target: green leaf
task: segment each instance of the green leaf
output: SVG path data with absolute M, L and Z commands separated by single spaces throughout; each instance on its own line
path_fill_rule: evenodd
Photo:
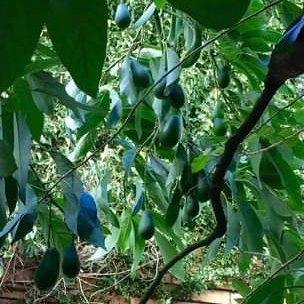
M 199 157 L 194 158 L 191 164 L 192 173 L 197 173 L 204 169 L 207 164 L 208 163 L 210 158 L 209 156 L 210 155 L 205 153 L 198 156 Z M 208 152 L 210 152 L 209 150 Z
M 136 271 L 139 264 L 143 257 L 143 255 L 145 247 L 145 242 L 143 238 L 138 234 L 138 228 L 139 222 L 138 218 L 134 218 L 133 216 L 132 221 L 132 233 L 131 237 L 132 237 L 131 241 L 133 249 L 133 258 L 132 267 L 131 271 L 134 273 Z
M 107 36 L 107 18 L 108 10 L 106 0 L 93 0 L 89 1 L 75 0 L 61 1 L 63 0 L 50 0 L 48 5 L 45 9 L 47 12 L 47 28 L 55 49 L 61 60 L 68 70 L 79 88 L 92 97 L 96 97 L 102 68 L 106 54 Z
M 21 75 L 25 66 L 29 63 L 34 51 L 39 38 L 44 20 L 45 5 L 45 1 L 37 0 L 17 1 L 19 0 L 1 0 L 0 21 L 0 39 L 2 47 L 0 49 L 0 64 L 1 68 L 0 73 L 0 93 L 9 87 L 17 77 Z
M 158 9 L 162 9 L 165 5 L 166 4 L 166 0 L 154 0 L 154 2 L 156 6 Z
M 18 168 L 14 175 L 14 176 L 18 183 L 19 187 L 19 194 L 20 198 L 24 203 L 26 200 L 26 190 L 28 179 L 28 175 L 29 167 L 31 160 L 31 151 L 32 143 L 30 131 L 27 125 L 26 121 L 26 117 L 20 114 L 16 114 L 15 118 L 14 135 L 14 154 L 16 162 Z
M 124 252 L 130 248 L 130 238 L 132 231 L 132 215 L 127 211 L 126 211 L 121 215 L 120 222 L 120 233 L 118 241 L 118 245 L 120 249 Z
M 178 251 L 175 246 L 173 246 L 171 242 L 162 235 L 156 231 L 155 235 L 156 241 L 159 247 L 160 251 L 165 263 L 168 263 L 174 257 L 178 254 Z M 179 261 L 169 270 L 175 277 L 183 281 L 185 278 L 185 272 L 184 265 L 183 261 Z
M 29 85 L 24 79 L 18 79 L 14 84 L 14 93 L 13 98 L 14 108 L 24 114 L 26 118 L 26 122 L 31 132 L 32 136 L 35 140 L 39 141 L 40 137 L 42 133 L 44 123 L 44 119 L 43 115 L 39 110 L 34 102 Z
M 0 177 L 7 177 L 11 175 L 17 168 L 17 167 L 13 154 L 13 152 L 7 142 L 3 140 L 0 140 Z
M 147 23 L 152 16 L 153 16 L 156 9 L 156 6 L 153 2 L 152 4 L 148 6 L 148 7 L 143 13 L 138 20 L 134 23 L 132 27 L 133 29 L 137 29 L 141 27 L 146 23 Z
M 283 304 L 284 300 L 283 293 L 284 295 L 284 287 L 286 276 L 287 275 L 280 275 L 268 281 L 262 285 L 248 298 L 244 301 L 244 304 L 272 304 L 274 303 L 279 304 Z
M 67 174 L 62 181 L 61 184 L 62 189 L 66 204 L 64 212 L 65 212 L 65 220 L 69 229 L 75 234 L 77 235 L 77 227 L 79 208 L 79 198 L 82 192 L 84 191 L 83 186 L 81 181 L 77 175 L 76 171 L 71 171 L 75 166 L 63 155 L 57 152 L 52 152 L 51 155 L 55 161 L 57 167 L 57 171 L 60 176 Z M 72 172 L 68 174 L 67 172 Z
M 47 240 L 49 236 L 49 233 L 51 233 L 50 238 L 54 246 L 58 249 L 62 256 L 63 256 L 65 250 L 67 246 L 73 242 L 73 238 L 67 227 L 63 221 L 61 217 L 54 213 L 52 215 L 51 220 L 51 224 L 52 230 L 49 229 L 50 222 L 49 221 L 49 210 L 47 204 L 39 208 L 38 219 L 40 225 L 42 229 L 42 232 L 44 236 L 45 240 Z
M 235 0 L 190 0 L 186 1 L 182 0 L 168 0 L 174 7 L 185 12 L 202 24 L 204 26 L 218 30 L 232 26 L 240 20 L 246 12 L 250 4 L 250 0 L 241 0 L 243 1 Z
M 302 200 L 300 186 L 299 181 L 297 177 L 291 168 L 281 155 L 276 149 L 272 149 L 267 153 L 272 163 L 278 172 L 280 176 L 282 182 L 287 192 L 289 199 L 289 205 L 291 209 L 296 210 L 301 210 L 302 204 Z

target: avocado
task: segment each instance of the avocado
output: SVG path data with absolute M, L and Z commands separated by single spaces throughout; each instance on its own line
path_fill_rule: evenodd
M 188 196 L 183 209 L 183 221 L 185 222 L 189 222 L 199 214 L 200 209 L 198 200 L 193 196 Z
M 160 142 L 164 147 L 171 148 L 175 146 L 179 141 L 181 137 L 182 133 L 182 120 L 180 116 L 178 115 L 171 115 L 163 127 L 160 131 Z
M 167 88 L 166 92 L 169 100 L 170 100 L 171 106 L 178 109 L 184 106 L 185 102 L 185 95 L 183 89 L 181 85 L 177 83 L 175 83 L 173 84 Z
M 176 187 L 173 193 L 171 198 L 170 203 L 167 209 L 165 219 L 166 223 L 171 227 L 174 225 L 179 215 L 181 202 L 183 194 L 182 193 L 179 187 Z
M 38 289 L 42 291 L 47 291 L 54 287 L 58 279 L 59 275 L 60 260 L 60 256 L 58 251 L 57 249 L 53 247 L 54 248 L 48 248 L 43 257 L 35 273 L 35 283 Z
M 222 102 L 218 101 L 220 102 L 217 102 L 217 103 L 214 110 L 213 116 L 214 120 L 216 118 L 224 118 L 224 111 Z
M 155 231 L 154 224 L 152 213 L 149 211 L 144 211 L 141 217 L 139 224 L 139 234 L 143 239 L 148 240 L 154 235 L 154 229 Z
M 166 79 L 164 79 L 158 83 L 155 87 L 154 89 L 154 93 L 155 97 L 162 100 L 167 98 L 167 96 L 165 96 L 166 83 Z
M 205 202 L 209 200 L 210 193 L 209 192 L 210 190 L 208 181 L 207 177 L 201 174 L 198 178 L 196 194 L 197 197 L 200 202 Z
M 192 173 L 191 165 L 190 164 L 186 164 L 183 169 L 181 178 L 180 183 L 181 190 L 183 194 L 186 194 L 196 186 L 197 180 L 197 175 Z
M 218 80 L 218 84 L 220 88 L 224 89 L 228 87 L 230 83 L 230 66 L 227 64 L 224 65 L 218 68 L 217 75 Z
M 62 271 L 63 273 L 66 277 L 71 278 L 77 277 L 80 271 L 80 263 L 77 251 L 74 244 L 70 244 L 65 251 L 62 264 Z
M 131 15 L 127 5 L 124 3 L 120 3 L 117 7 L 115 17 L 115 21 L 118 27 L 123 30 L 124 29 L 128 28 L 131 22 Z
M 28 213 L 24 215 L 23 215 L 19 222 L 13 230 L 13 234 L 12 232 L 13 238 L 12 243 L 24 238 L 26 235 L 32 231 L 34 224 L 37 218 L 37 214 L 36 210 L 31 210 L 33 211 Z
M 227 127 L 223 119 L 219 118 L 215 118 L 213 124 L 214 122 L 214 132 L 216 136 L 225 136 L 227 132 Z
M 131 60 L 130 64 L 133 80 L 134 85 L 139 89 L 144 89 L 149 87 L 151 83 L 150 73 L 148 69 L 135 60 Z

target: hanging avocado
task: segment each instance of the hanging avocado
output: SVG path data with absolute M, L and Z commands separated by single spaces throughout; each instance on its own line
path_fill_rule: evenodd
M 60 260 L 60 256 L 58 250 L 55 248 L 48 248 L 43 257 L 35 273 L 35 283 L 38 289 L 42 291 L 47 291 L 54 287 L 58 279 L 59 275 Z
M 218 84 L 221 89 L 224 89 L 228 87 L 230 83 L 230 67 L 227 63 L 217 69 L 217 78 Z
M 191 169 L 191 165 L 190 164 L 186 164 L 183 169 L 181 178 L 180 183 L 180 187 L 183 194 L 187 194 L 189 191 L 193 190 L 196 185 L 197 181 L 197 174 L 193 174 Z
M 148 240 L 153 237 L 155 229 L 154 227 L 154 223 L 152 215 L 153 214 L 149 211 L 144 211 L 141 217 L 138 230 L 139 230 L 139 234 L 143 239 Z
M 163 79 L 162 81 L 158 83 L 154 89 L 154 96 L 157 98 L 162 100 L 167 98 L 166 94 L 165 96 L 166 83 L 166 79 Z
M 165 147 L 170 148 L 174 147 L 179 141 L 181 137 L 182 133 L 182 120 L 180 116 L 176 115 L 171 115 L 160 132 L 160 141 L 161 145 Z
M 183 89 L 181 85 L 177 83 L 174 83 L 166 89 L 166 94 L 171 104 L 171 106 L 178 109 L 184 106 L 185 102 L 185 95 Z
M 65 276 L 69 278 L 72 278 L 77 277 L 80 271 L 80 263 L 77 251 L 74 244 L 70 244 L 65 251 L 62 264 L 62 271 Z
M 205 202 L 209 200 L 210 193 L 208 192 L 210 191 L 209 186 L 208 180 L 206 176 L 202 174 L 200 174 L 198 178 L 196 194 L 197 199 L 201 202 Z
M 194 197 L 192 196 L 188 196 L 183 209 L 183 217 L 182 215 L 183 220 L 185 223 L 189 222 L 196 217 L 199 213 L 200 209 L 198 200 Z
M 115 15 L 115 21 L 118 27 L 123 30 L 124 29 L 128 28 L 131 22 L 131 15 L 127 5 L 124 3 L 120 3 L 117 7 Z
M 223 119 L 219 118 L 215 118 L 213 123 L 214 125 L 214 134 L 217 136 L 225 136 L 227 132 L 227 127 Z
M 220 102 L 217 102 L 214 110 L 213 116 L 214 120 L 216 118 L 224 118 L 224 111 L 222 102 L 218 101 Z
M 150 73 L 148 69 L 135 60 L 131 60 L 130 64 L 133 80 L 135 86 L 139 89 L 144 89 L 149 87 L 151 83 Z

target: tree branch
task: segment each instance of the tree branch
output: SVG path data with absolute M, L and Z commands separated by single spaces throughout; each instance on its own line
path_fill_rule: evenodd
M 223 189 L 224 178 L 230 164 L 239 146 L 255 126 L 261 117 L 275 93 L 283 83 L 276 83 L 272 81 L 270 77 L 266 77 L 264 89 L 259 99 L 256 103 L 253 109 L 247 118 L 239 128 L 234 135 L 229 138 L 225 145 L 225 149 L 216 166 L 216 168 L 212 178 L 210 189 L 210 198 L 216 221 L 216 226 L 211 234 L 206 238 L 196 243 L 192 244 L 187 247 L 162 268 L 156 278 L 151 284 L 142 298 L 139 304 L 145 304 L 153 294 L 156 288 L 160 283 L 163 277 L 169 269 L 175 265 L 179 261 L 195 250 L 202 247 L 210 245 L 214 240 L 223 236 L 226 232 L 226 227 L 227 223 L 223 207 L 221 201 L 221 193 Z

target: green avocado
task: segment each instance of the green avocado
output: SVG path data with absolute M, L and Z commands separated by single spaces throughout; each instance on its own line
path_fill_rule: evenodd
M 183 215 L 182 217 L 184 222 L 186 223 L 190 221 L 197 216 L 198 216 L 200 209 L 198 200 L 194 197 L 193 196 L 189 196 L 186 201 L 183 210 Z
M 139 230 L 139 234 L 143 239 L 148 240 L 154 235 L 155 228 L 154 227 L 154 223 L 152 215 L 153 214 L 149 211 L 144 211 L 141 217 L 138 230 Z
M 37 214 L 36 210 L 32 210 L 32 211 L 22 216 L 22 217 L 19 222 L 13 230 L 13 232 L 12 234 L 13 238 L 12 243 L 24 238 L 26 235 L 32 231 L 34 225 L 37 218 Z
M 171 115 L 163 127 L 160 131 L 160 141 L 161 145 L 165 147 L 170 148 L 174 147 L 179 141 L 181 137 L 182 133 L 182 120 L 180 116 L 178 115 Z
M 224 118 L 224 111 L 222 102 L 218 101 L 216 105 L 213 113 L 213 117 L 214 119 L 217 118 Z
M 65 276 L 69 278 L 73 278 L 77 277 L 80 271 L 80 263 L 77 251 L 74 244 L 70 244 L 65 251 L 62 264 L 62 271 Z
M 55 248 L 48 248 L 43 257 L 35 273 L 35 283 L 38 289 L 42 291 L 47 291 L 54 287 L 57 281 L 59 276 L 60 260 L 60 256 L 58 250 Z
M 167 98 L 167 96 L 165 96 L 166 83 L 166 79 L 163 79 L 162 81 L 158 83 L 154 89 L 154 96 L 157 98 L 162 100 Z
M 192 173 L 191 166 L 190 164 L 186 164 L 183 169 L 181 178 L 180 183 L 180 187 L 183 194 L 186 194 L 190 191 L 196 186 L 197 180 L 197 175 Z
M 144 89 L 149 87 L 151 83 L 150 73 L 148 69 L 135 60 L 131 60 L 130 64 L 133 80 L 134 85 L 139 89 Z
M 230 83 L 230 66 L 227 64 L 226 64 L 221 67 L 219 67 L 217 72 L 218 84 L 220 88 L 224 89 L 228 87 Z
M 128 28 L 131 22 L 131 15 L 127 5 L 123 3 L 120 3 L 117 7 L 115 17 L 115 21 L 117 25 L 120 29 L 124 29 Z
M 206 176 L 202 175 L 201 174 L 198 178 L 196 194 L 197 197 L 200 202 L 205 202 L 209 200 L 210 193 L 209 192 L 210 190 L 208 181 Z
M 214 134 L 217 136 L 225 136 L 227 132 L 227 127 L 223 119 L 219 118 L 215 118 L 214 121 Z
M 185 102 L 185 95 L 183 89 L 181 85 L 177 83 L 174 84 L 173 84 L 169 87 L 168 87 L 166 91 L 168 99 L 170 102 L 172 107 L 173 107 L 178 109 L 184 106 Z

